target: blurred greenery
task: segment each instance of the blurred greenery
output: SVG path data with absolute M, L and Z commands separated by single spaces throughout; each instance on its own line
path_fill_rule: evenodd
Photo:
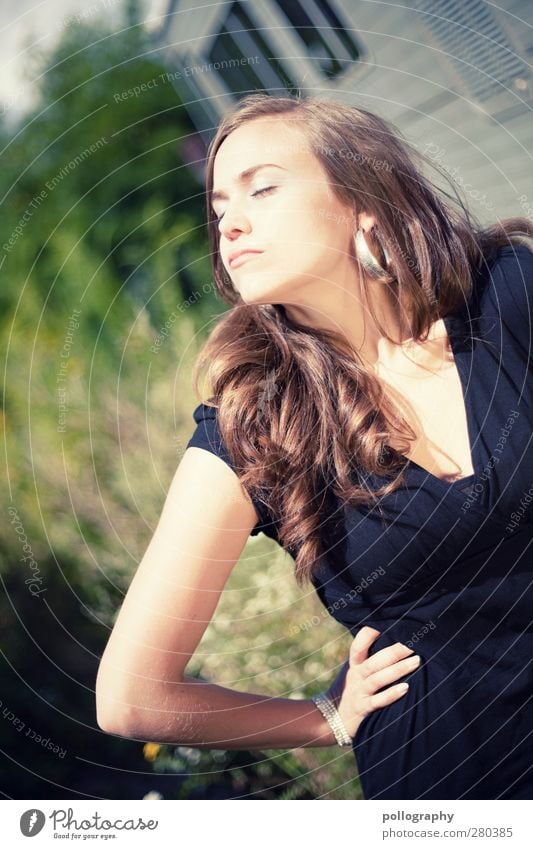
M 224 308 L 213 292 L 205 229 L 203 188 L 190 162 L 206 153 L 171 82 L 165 80 L 166 66 L 141 25 L 136 2 L 123 4 L 124 25 L 113 30 L 104 19 L 68 24 L 51 53 L 33 53 L 26 73 L 38 80 L 37 100 L 30 114 L 13 122 L 2 116 L 0 187 L 1 344 L 5 363 L 2 412 L 8 477 L 1 499 L 6 522 L 0 538 L 2 587 L 0 629 L 3 675 L 1 728 L 3 795 L 14 798 L 361 798 L 353 754 L 333 748 L 231 752 L 139 743 L 103 734 L 95 723 L 94 687 L 98 663 L 125 592 L 154 530 L 171 479 L 193 428 L 192 411 L 198 402 L 189 383 L 192 363 L 215 317 Z M 313 593 L 296 590 L 290 557 L 265 536 L 251 538 L 187 672 L 240 690 L 306 698 L 330 684 L 347 655 L 351 636 L 327 616 Z M 298 625 L 318 615 L 320 624 L 305 630 Z

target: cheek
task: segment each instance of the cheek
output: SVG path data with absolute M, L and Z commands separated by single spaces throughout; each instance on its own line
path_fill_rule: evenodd
M 319 218 L 315 216 L 306 230 L 304 238 L 307 244 L 307 251 L 316 258 L 317 254 L 325 265 L 330 266 L 343 260 L 350 250 L 351 233 L 346 223 L 329 221 L 324 217 Z
M 272 258 L 277 264 L 293 271 L 311 270 L 316 274 L 326 274 L 336 266 L 344 261 L 349 254 L 349 233 L 339 225 L 331 226 L 331 222 L 327 222 L 314 216 L 301 214 L 292 217 L 285 222 L 278 221 L 271 240 Z
M 270 231 L 272 235 L 274 244 L 278 244 L 282 248 L 290 248 L 296 252 L 305 254 L 310 252 L 314 254 L 321 243 L 326 243 L 330 237 L 326 233 L 322 219 L 318 217 L 312 203 L 302 207 L 301 200 L 298 204 L 286 205 L 277 214 L 274 210 L 270 222 Z

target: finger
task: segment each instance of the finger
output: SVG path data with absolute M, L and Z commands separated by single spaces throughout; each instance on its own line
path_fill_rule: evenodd
M 397 701 L 408 693 L 409 689 L 407 684 L 402 683 L 391 687 L 384 691 L 373 695 L 369 697 L 366 704 L 368 712 L 372 712 Z
M 381 632 L 369 626 L 364 626 L 356 635 L 350 647 L 349 662 L 352 663 L 362 663 L 367 657 L 369 648 Z
M 415 651 L 401 643 L 397 643 L 379 651 L 364 661 L 363 674 L 366 676 L 373 674 L 403 659 L 407 656 L 412 656 Z
M 396 681 L 400 678 L 419 668 L 421 660 L 419 655 L 415 655 L 405 659 L 370 675 L 365 678 L 365 685 L 369 692 L 374 693 L 383 687 Z

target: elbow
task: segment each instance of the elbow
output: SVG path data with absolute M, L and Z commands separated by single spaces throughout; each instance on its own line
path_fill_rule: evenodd
M 125 710 L 118 699 L 103 698 L 97 694 L 96 701 L 96 719 L 98 727 L 106 733 L 117 736 L 130 737 L 133 725 L 130 712 Z
M 98 727 L 103 731 L 108 734 L 142 742 L 152 741 L 160 730 L 155 727 L 153 720 L 153 710 L 136 708 L 131 702 L 134 696 L 112 695 L 108 692 L 104 695 L 97 690 L 96 695 L 96 718 Z
M 96 719 L 99 729 L 110 735 L 128 737 L 126 726 L 122 719 L 117 715 L 105 713 L 97 707 L 96 714 Z
M 97 680 L 95 693 L 96 701 L 96 719 L 98 727 L 103 731 L 112 735 L 131 738 L 135 729 L 134 712 L 129 697 L 122 692 L 118 692 L 103 680 Z
M 117 681 L 110 678 L 100 667 L 95 688 L 97 725 L 103 731 L 109 734 L 146 742 L 161 739 L 160 735 L 169 733 L 169 711 L 161 712 L 161 706 L 167 704 L 167 692 L 159 690 L 150 693 L 150 698 L 138 691 L 133 693 L 127 686 L 117 686 Z M 179 730 L 176 726 L 176 716 L 172 714 L 172 730 L 179 736 Z

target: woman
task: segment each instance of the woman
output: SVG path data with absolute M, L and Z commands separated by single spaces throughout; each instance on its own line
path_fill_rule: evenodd
M 213 394 L 193 412 L 196 426 L 170 490 L 158 529 L 128 593 L 99 670 L 99 721 L 102 727 L 145 739 L 176 740 L 211 747 L 353 744 L 366 799 L 532 798 L 531 734 L 533 730 L 533 639 L 528 548 L 533 539 L 530 509 L 511 523 L 531 484 L 533 469 L 531 351 L 533 256 L 522 237 L 533 236 L 532 222 L 515 218 L 483 230 L 458 201 L 455 207 L 422 173 L 423 159 L 388 122 L 365 110 L 326 101 L 252 95 L 241 100 L 220 125 L 209 149 L 206 177 L 210 240 L 217 290 L 233 307 L 222 316 L 197 362 L 194 380 L 207 363 Z M 355 635 L 349 660 L 327 693 L 327 703 L 272 699 L 196 683 L 182 673 L 216 606 L 218 595 L 249 534 L 262 532 L 275 539 L 294 557 L 297 582 L 310 582 L 331 614 Z M 180 552 L 179 591 L 163 605 L 170 622 L 153 621 L 153 611 L 174 583 L 176 566 L 165 550 L 173 544 Z M 132 660 L 127 627 L 146 648 Z M 171 651 L 179 652 L 175 677 L 168 682 Z M 418 667 L 404 657 L 414 645 L 422 660 Z M 407 696 L 390 683 L 409 676 Z M 139 620 L 137 595 L 152 613 Z M 170 612 L 189 621 L 177 630 Z

